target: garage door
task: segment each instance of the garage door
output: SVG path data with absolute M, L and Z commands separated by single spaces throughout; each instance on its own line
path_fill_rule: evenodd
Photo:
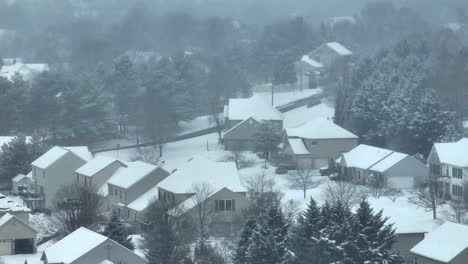
M 328 159 L 315 159 L 314 162 L 314 167 L 315 169 L 319 169 L 325 167 L 329 166 L 328 165 Z
M 404 189 L 410 189 L 414 187 L 414 178 L 412 177 L 389 177 L 387 183 L 387 187 L 391 188 Z
M 8 255 L 12 255 L 13 254 L 12 249 L 12 241 L 10 240 L 0 240 L 0 256 Z

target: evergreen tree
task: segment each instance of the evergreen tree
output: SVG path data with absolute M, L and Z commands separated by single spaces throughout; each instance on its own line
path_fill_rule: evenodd
M 26 175 L 31 169 L 30 162 L 31 164 L 32 160 L 26 139 L 27 138 L 23 136 L 19 136 L 14 138 L 8 143 L 1 146 L 0 159 L 0 175 L 2 183 L 10 183 L 12 178 L 21 173 Z
M 281 140 L 281 137 L 276 126 L 275 128 L 274 125 L 269 122 L 263 122 L 258 125 L 252 138 L 253 146 L 254 151 L 261 154 L 266 160 L 269 160 L 270 155 L 273 151 L 277 149 L 277 147 Z
M 134 250 L 135 246 L 132 241 L 130 237 L 128 235 L 127 231 L 124 226 L 122 220 L 118 217 L 116 213 L 113 213 L 110 220 L 106 225 L 104 230 L 103 235 L 111 239 L 125 247 L 131 250 Z
M 255 218 L 251 217 L 249 217 L 245 223 L 238 242 L 237 244 L 237 248 L 234 256 L 233 259 L 234 264 L 248 264 L 248 259 L 247 252 L 249 247 L 251 243 L 251 239 L 254 231 L 256 228 L 256 222 Z
M 298 226 L 294 230 L 292 240 L 292 249 L 295 256 L 294 263 L 299 264 L 318 264 L 319 257 L 320 253 L 316 251 L 317 247 L 316 243 L 319 238 L 322 224 L 324 223 L 321 217 L 321 213 L 319 207 L 312 197 L 306 210 L 298 219 Z
M 272 85 L 290 84 L 294 84 L 297 82 L 297 78 L 295 66 L 294 62 L 297 61 L 296 59 L 286 52 L 282 52 L 277 58 L 274 63 L 273 72 L 273 76 Z

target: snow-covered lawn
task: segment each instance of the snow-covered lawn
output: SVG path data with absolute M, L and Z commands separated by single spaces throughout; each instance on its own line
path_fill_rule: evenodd
M 57 228 L 56 224 L 51 221 L 51 216 L 48 216 L 42 213 L 38 213 L 34 214 L 30 214 L 30 224 L 37 232 L 38 230 L 38 240 L 40 240 L 45 237 L 47 237 L 53 235 L 58 231 L 58 226 Z
M 210 122 L 210 116 L 206 115 L 208 116 L 201 116 L 197 117 L 192 120 L 179 122 L 179 126 L 180 130 L 179 134 L 185 134 L 196 131 L 212 127 L 214 127 L 217 125 L 213 122 Z
M 140 235 L 130 235 L 130 237 L 135 246 L 134 252 L 140 256 L 145 258 L 145 252 L 143 248 L 144 238 Z
M 334 107 L 333 103 L 326 99 L 323 99 L 321 104 L 311 107 L 304 106 L 287 112 L 283 113 L 284 117 L 284 128 L 296 127 L 300 125 L 308 122 L 316 118 L 326 118 L 332 120 L 334 116 Z

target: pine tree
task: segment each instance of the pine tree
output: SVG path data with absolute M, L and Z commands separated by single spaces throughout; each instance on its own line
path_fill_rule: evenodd
M 104 230 L 103 235 L 111 239 L 125 247 L 131 250 L 134 250 L 135 246 L 132 241 L 130 237 L 128 235 L 127 231 L 123 225 L 123 222 L 119 218 L 116 213 L 113 213 L 110 220 L 106 225 Z
M 254 230 L 251 243 L 247 251 L 247 263 L 252 264 L 279 264 L 288 263 L 291 258 L 288 246 L 288 232 L 289 226 L 280 209 L 276 205 L 268 209 L 266 214 L 261 216 L 257 224 L 257 228 Z
M 294 263 L 299 264 L 318 264 L 319 256 L 320 252 L 317 252 L 317 245 L 315 242 L 319 239 L 320 235 L 321 227 L 323 223 L 323 219 L 321 218 L 321 214 L 320 209 L 315 200 L 312 197 L 305 212 L 299 217 L 298 221 L 298 225 L 295 229 L 293 233 L 292 242 L 292 250 L 295 256 Z
M 272 85 L 291 84 L 295 84 L 297 81 L 296 68 L 295 70 L 294 58 L 287 52 L 283 51 L 276 59 L 274 64 L 273 71 L 273 78 Z
M 256 228 L 256 222 L 255 218 L 251 217 L 249 217 L 245 223 L 238 242 L 236 252 L 233 258 L 233 260 L 234 264 L 248 264 L 247 252 L 249 247 L 251 243 L 251 239 L 254 231 Z

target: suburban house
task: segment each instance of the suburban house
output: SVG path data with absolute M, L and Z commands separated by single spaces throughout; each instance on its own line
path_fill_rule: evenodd
M 435 143 L 429 155 L 428 159 L 430 170 L 430 176 L 434 179 L 438 179 L 438 190 L 441 197 L 448 199 L 461 200 L 468 198 L 464 196 L 465 192 L 463 187 L 468 176 L 468 138 L 464 138 L 456 142 L 446 143 Z
M 22 174 L 18 174 L 18 175 L 12 178 L 12 192 L 17 194 L 21 192 L 29 192 L 29 191 L 34 189 L 34 181 L 32 177 L 32 171 L 26 175 Z
M 406 264 L 413 264 L 414 256 L 409 252 L 413 247 L 424 239 L 427 232 L 420 230 L 410 230 L 402 231 L 397 228 L 395 232 L 397 239 L 394 245 L 394 249 L 398 251 Z
M 27 223 L 29 223 L 29 217 L 31 210 L 23 205 L 22 205 L 2 194 L 0 194 L 0 217 L 4 216 L 6 214 L 10 214 L 15 216 Z
M 372 174 L 375 178 L 377 183 L 380 187 L 410 189 L 420 184 L 429 176 L 429 168 L 423 163 L 417 159 L 409 155 L 391 150 L 379 148 L 367 145 L 361 144 L 350 151 L 341 155 L 337 162 L 340 169 L 340 175 L 348 179 L 354 180 L 358 182 L 366 182 Z
M 300 74 L 301 78 L 303 76 L 309 79 L 309 85 L 311 89 L 318 84 L 324 84 L 334 82 L 346 82 L 349 77 L 351 58 L 353 54 L 349 49 L 337 42 L 331 42 L 323 44 L 308 54 L 304 55 L 299 63 Z
M 252 146 L 251 143 L 251 139 L 256 130 L 260 122 L 268 122 L 276 132 L 280 135 L 283 129 L 283 115 L 274 107 L 266 103 L 256 95 L 250 98 L 243 98 L 229 99 L 229 103 L 224 108 L 225 128 L 226 130 L 223 134 L 223 142 L 226 150 L 250 150 Z
M 34 209 L 54 209 L 56 205 L 55 197 L 58 190 L 63 186 L 73 184 L 76 180 L 75 171 L 92 159 L 92 155 L 89 151 L 87 147 L 83 146 L 75 147 L 65 147 L 55 146 L 47 152 L 31 163 L 32 167 L 32 176 L 34 183 L 34 190 L 28 193 L 22 195 L 22 199 L 29 208 Z
M 77 183 L 94 188 L 98 191 L 100 195 L 107 199 L 108 193 L 108 189 L 107 182 L 114 174 L 118 169 L 124 167 L 128 166 L 124 163 L 115 159 L 103 156 L 99 156 L 94 158 L 75 171 Z M 110 209 L 109 204 L 107 204 L 107 209 Z
M 463 135 L 468 137 L 468 119 L 464 119 L 466 120 L 462 121 L 462 125 L 464 133 L 465 134 Z
M 0 218 L 0 256 L 10 255 L 25 254 L 31 254 L 36 252 L 37 242 L 37 231 L 29 225 L 29 223 L 14 215 L 9 213 L 5 213 Z
M 138 161 L 134 162 L 125 162 L 126 167 L 120 167 L 107 182 L 108 190 L 108 198 L 110 207 L 112 211 L 125 220 L 135 220 L 137 217 L 134 211 L 130 210 L 127 206 L 166 178 L 170 174 L 166 170 L 159 166 Z
M 335 160 L 343 153 L 349 151 L 358 145 L 358 137 L 345 129 L 324 118 L 320 118 L 293 128 L 286 128 L 283 133 L 283 152 L 291 157 L 298 169 L 319 169 L 328 166 L 330 160 Z
M 409 251 L 413 256 L 413 264 L 464 264 L 468 263 L 468 226 L 461 224 L 447 221 L 439 227 L 430 233 L 420 242 Z
M 14 76 L 18 73 L 24 80 L 29 81 L 36 75 L 43 72 L 49 71 L 49 65 L 47 64 L 26 64 L 19 62 L 14 63 L 16 64 L 8 65 L 4 65 L 0 70 L 0 77 L 4 77 L 10 81 L 12 81 Z
M 45 264 L 75 264 L 108 263 L 131 264 L 146 264 L 148 261 L 120 244 L 102 235 L 82 227 L 81 227 L 51 246 L 45 249 L 40 260 Z M 24 263 L 28 264 L 28 260 Z
M 242 186 L 236 166 L 234 162 L 215 162 L 202 157 L 195 157 L 189 161 L 183 166 L 157 185 L 159 190 L 157 198 L 161 201 L 174 206 L 173 213 L 183 222 L 189 222 L 193 223 L 197 219 L 200 206 L 206 206 L 206 214 L 208 217 L 209 227 L 213 235 L 223 235 L 230 234 L 239 230 L 245 218 L 247 211 L 253 206 L 246 197 L 246 189 Z

